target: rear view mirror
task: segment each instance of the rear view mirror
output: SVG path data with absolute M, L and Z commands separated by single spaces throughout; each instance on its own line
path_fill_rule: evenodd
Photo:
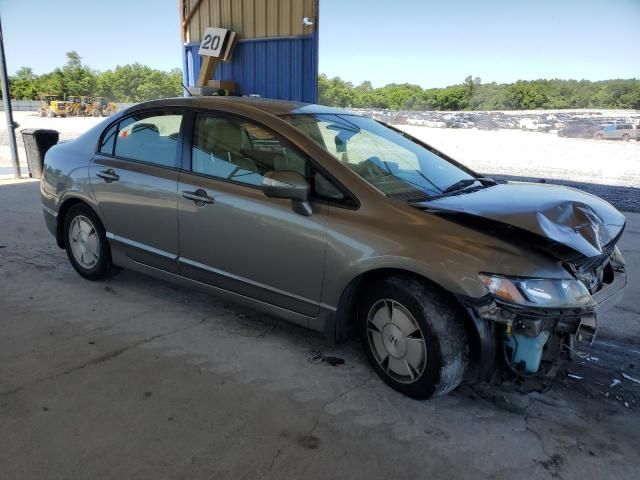
M 278 198 L 291 199 L 293 211 L 305 216 L 310 216 L 312 212 L 311 206 L 308 200 L 310 188 L 308 183 L 304 177 L 297 172 L 281 171 L 270 171 L 264 174 L 262 181 L 262 186 L 265 196 L 273 198 Z

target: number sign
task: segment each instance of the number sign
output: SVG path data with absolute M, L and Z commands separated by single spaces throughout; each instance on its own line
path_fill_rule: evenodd
M 199 51 L 199 55 L 217 57 L 220 55 L 227 32 L 225 28 L 210 27 L 205 30 Z

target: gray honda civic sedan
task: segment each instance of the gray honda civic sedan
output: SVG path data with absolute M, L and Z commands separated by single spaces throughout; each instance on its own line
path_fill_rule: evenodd
M 109 118 L 74 140 L 56 145 L 47 152 L 41 188 L 43 213 L 48 227 L 78 273 L 89 280 L 102 279 L 113 265 L 208 291 L 319 332 L 335 342 L 358 336 L 374 370 L 392 388 L 418 399 L 449 392 L 463 381 L 485 381 L 499 370 L 518 377 L 549 373 L 560 357 L 573 348 L 574 341 L 592 342 L 601 315 L 620 298 L 626 282 L 625 263 L 616 245 L 625 227 L 625 217 L 604 200 L 571 188 L 536 183 L 500 182 L 481 176 L 428 145 L 392 127 L 349 112 L 315 105 L 261 99 L 200 97 L 167 99 L 139 104 Z

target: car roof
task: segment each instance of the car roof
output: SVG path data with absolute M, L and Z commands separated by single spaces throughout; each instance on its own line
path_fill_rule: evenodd
M 252 97 L 240 97 L 196 96 L 191 97 L 177 97 L 150 101 L 141 103 L 134 106 L 129 110 L 137 110 L 138 108 L 187 106 L 190 107 L 201 108 L 224 109 L 226 104 L 232 103 L 254 108 L 263 112 L 277 116 L 301 114 L 343 114 L 354 115 L 354 113 L 342 109 L 313 104 L 300 102 L 272 99 Z

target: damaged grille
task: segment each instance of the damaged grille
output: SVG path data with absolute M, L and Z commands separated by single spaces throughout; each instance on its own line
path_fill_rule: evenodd
M 612 263 L 612 259 L 618 241 L 622 233 L 622 230 L 612 241 L 607 244 L 603 250 L 601 255 L 570 263 L 565 264 L 565 266 L 575 278 L 583 282 L 591 294 L 593 294 L 602 289 L 603 285 L 612 283 L 615 273 Z

